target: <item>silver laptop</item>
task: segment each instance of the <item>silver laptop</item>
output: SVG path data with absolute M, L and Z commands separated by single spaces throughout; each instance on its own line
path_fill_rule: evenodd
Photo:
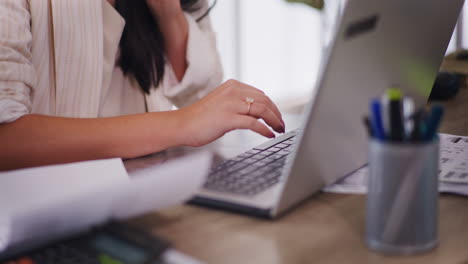
M 318 85 L 305 111 L 303 124 L 299 131 L 286 134 L 214 167 L 203 189 L 191 202 L 200 205 L 231 210 L 271 218 L 275 218 L 318 191 L 365 164 L 367 159 L 367 134 L 361 120 L 368 112 L 368 105 L 371 98 L 379 96 L 388 88 L 397 86 L 414 97 L 419 105 L 424 104 L 429 95 L 464 2 L 463 0 L 349 0 L 346 5 L 333 41 L 326 55 Z

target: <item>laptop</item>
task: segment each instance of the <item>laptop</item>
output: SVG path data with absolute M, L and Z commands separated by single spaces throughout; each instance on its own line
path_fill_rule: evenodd
M 268 218 L 276 218 L 307 198 L 365 164 L 367 160 L 367 134 L 361 119 L 368 113 L 368 105 L 371 98 L 380 96 L 390 87 L 399 87 L 407 94 L 415 98 L 416 103 L 420 106 L 426 103 L 450 40 L 464 2 L 463 0 L 352 0 L 347 2 L 335 32 L 334 38 L 323 63 L 319 80 L 311 100 L 306 107 L 302 124 L 298 131 L 291 132 L 219 164 L 213 168 L 202 190 L 192 199 L 190 203 L 210 207 L 235 211 Z

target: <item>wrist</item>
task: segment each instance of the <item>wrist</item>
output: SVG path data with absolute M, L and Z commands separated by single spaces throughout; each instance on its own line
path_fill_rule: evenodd
M 161 150 L 185 145 L 185 141 L 183 127 L 185 118 L 183 116 L 177 109 L 176 111 L 154 112 L 148 113 L 150 117 L 149 121 L 147 121 L 150 129 L 151 139 L 148 143 L 158 147 L 156 148 Z
M 176 119 L 178 120 L 177 131 L 175 132 L 180 141 L 179 141 L 181 145 L 186 146 L 190 146 L 194 147 L 200 145 L 197 145 L 196 135 L 200 133 L 200 127 L 195 126 L 197 115 L 198 114 L 194 114 L 192 107 L 185 107 L 175 111 L 177 116 Z
M 175 146 L 190 146 L 190 137 L 192 134 L 190 130 L 190 120 L 188 111 L 184 108 L 176 110 L 170 111 L 168 112 L 170 120 L 169 124 L 170 124 L 167 128 L 168 136 L 174 143 L 175 141 Z

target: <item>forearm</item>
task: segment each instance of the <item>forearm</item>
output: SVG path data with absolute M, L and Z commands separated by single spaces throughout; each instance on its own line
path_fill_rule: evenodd
M 178 123 L 180 119 L 175 117 L 177 111 L 171 111 L 109 118 L 83 119 L 65 118 L 35 115 L 25 116 L 12 123 L 0 125 L 0 170 L 68 162 L 116 157 L 131 158 L 148 154 L 179 145 L 183 145 L 183 137 L 179 136 L 182 124 Z
M 271 100 L 260 90 L 233 80 L 229 80 L 209 94 L 190 106 L 174 111 L 149 113 L 109 118 L 82 119 L 54 117 L 39 115 L 26 115 L 13 122 L 0 125 L 0 170 L 4 170 L 59 163 L 116 157 L 132 158 L 160 151 L 175 146 L 200 146 L 210 143 L 230 131 L 237 129 L 249 129 L 262 135 L 271 138 L 275 136 L 268 126 L 280 133 L 284 133 L 285 129 L 281 114 Z M 245 98 L 252 98 L 255 103 L 246 104 Z M 265 123 L 257 121 L 261 118 Z
M 185 74 L 188 65 L 186 59 L 188 35 L 188 23 L 182 11 L 171 14 L 158 15 L 158 19 L 160 26 L 164 39 L 164 44 L 166 48 L 166 55 L 168 59 L 171 64 L 175 74 L 178 80 L 182 80 Z

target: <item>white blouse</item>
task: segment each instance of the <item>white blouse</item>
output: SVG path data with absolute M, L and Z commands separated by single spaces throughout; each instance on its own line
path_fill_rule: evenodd
M 102 54 L 102 76 L 99 80 L 102 86 L 90 90 L 93 94 L 90 101 L 79 97 L 82 89 L 88 89 L 81 86 L 79 80 L 88 80 L 85 71 L 70 72 L 74 63 L 80 64 L 80 60 L 59 56 L 68 45 L 57 47 L 59 41 L 55 40 L 55 45 L 46 45 L 40 49 L 34 47 L 35 40 L 40 40 L 44 34 L 35 34 L 35 32 L 43 32 L 47 24 L 45 19 L 37 13 L 48 13 L 32 10 L 34 1 L 40 10 L 37 1 L 51 1 L 47 8 L 55 7 L 64 12 L 76 12 L 78 2 L 58 0 L 1 0 L 0 5 L 0 123 L 12 122 L 22 116 L 31 113 L 73 117 L 105 117 L 141 113 L 149 111 L 160 111 L 171 110 L 173 106 L 182 107 L 190 104 L 207 94 L 221 82 L 222 71 L 213 31 L 208 16 L 199 22 L 195 20 L 207 10 L 207 2 L 202 0 L 203 6 L 199 11 L 186 15 L 189 26 L 189 33 L 187 47 L 187 61 L 188 67 L 182 80 L 178 81 L 169 62 L 165 66 L 165 75 L 157 89 L 152 88 L 150 95 L 145 95 L 134 79 L 124 76 L 120 67 L 116 66 L 118 46 L 125 23 L 124 19 L 106 0 L 102 0 L 102 7 L 97 19 L 102 15 L 102 39 L 104 47 Z M 58 96 L 59 86 L 67 82 L 55 77 L 54 73 L 61 77 L 70 75 L 69 80 L 74 80 L 66 86 L 65 100 Z M 48 61 L 53 61 L 56 68 L 49 71 L 44 69 Z M 96 111 L 88 111 L 82 108 L 93 108 L 92 99 L 97 102 Z M 84 4 L 95 5 L 94 0 L 80 0 Z M 88 32 L 77 26 L 76 34 Z M 89 19 L 82 13 L 74 13 L 85 17 L 79 19 Z M 61 65 L 68 65 L 71 69 L 66 69 Z M 81 53 L 85 48 L 78 46 Z M 50 34 L 57 38 L 58 33 Z M 43 44 L 47 40 L 35 43 Z M 41 30 L 34 29 L 40 26 Z

